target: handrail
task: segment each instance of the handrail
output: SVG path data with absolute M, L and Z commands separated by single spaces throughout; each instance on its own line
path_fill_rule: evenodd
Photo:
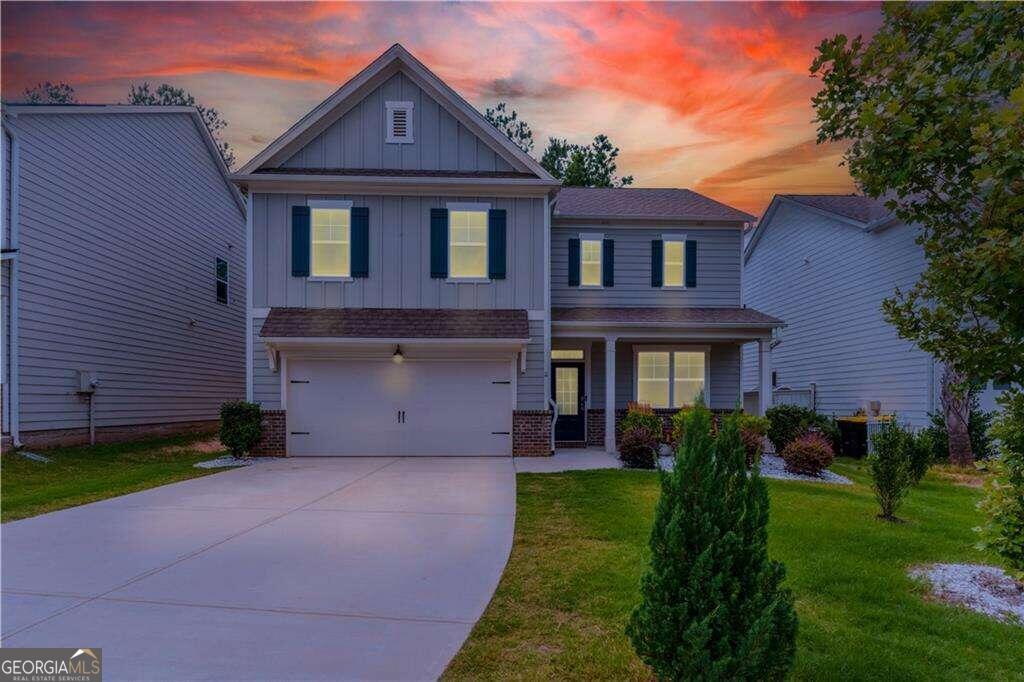
M 559 416 L 558 406 L 556 402 L 550 398 L 548 398 L 548 402 L 552 409 L 553 416 L 551 421 L 550 440 L 550 444 L 551 452 L 554 453 L 555 449 L 555 424 Z

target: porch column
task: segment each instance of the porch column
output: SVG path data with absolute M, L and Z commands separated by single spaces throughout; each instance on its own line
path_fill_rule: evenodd
M 772 391 L 771 376 L 770 339 L 758 339 L 758 346 L 759 390 L 758 395 L 759 399 L 758 414 L 763 417 L 771 404 Z
M 606 393 L 605 400 L 605 451 L 613 455 L 617 453 L 615 433 L 615 401 L 616 389 L 615 385 L 616 367 L 616 347 L 617 337 L 605 337 L 605 389 Z

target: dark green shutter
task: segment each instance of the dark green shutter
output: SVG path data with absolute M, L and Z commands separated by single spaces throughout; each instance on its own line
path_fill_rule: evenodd
M 655 288 L 659 288 L 663 286 L 663 269 L 664 267 L 663 240 L 652 240 L 651 245 L 651 286 Z
M 614 240 L 604 238 L 602 246 L 602 284 L 606 287 L 614 287 Z
M 697 284 L 697 243 L 688 239 L 685 243 L 685 286 L 688 288 L 694 288 Z
M 368 207 L 352 207 L 351 212 L 351 277 L 356 278 L 365 278 L 369 276 L 369 212 Z
M 502 209 L 493 209 L 488 211 L 488 278 L 493 279 L 506 279 L 506 211 Z
M 293 205 L 292 212 L 291 247 L 292 251 L 292 277 L 308 277 L 310 273 L 310 250 L 311 246 L 310 233 L 310 207 L 303 205 Z
M 448 278 L 448 213 L 447 209 L 432 208 L 430 212 L 430 238 L 431 252 L 430 256 L 431 270 L 431 278 Z
M 568 241 L 568 286 L 572 286 L 576 287 L 580 286 L 581 247 L 580 239 L 571 237 Z

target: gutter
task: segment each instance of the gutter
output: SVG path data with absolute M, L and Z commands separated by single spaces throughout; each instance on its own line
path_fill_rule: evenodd
M 19 315 L 19 223 L 20 203 L 18 190 L 20 183 L 20 143 L 16 131 L 4 120 L 2 128 L 4 133 L 10 136 L 11 144 L 10 185 L 7 189 L 10 193 L 10 244 L 4 244 L 4 260 L 9 262 L 10 274 L 9 293 L 10 319 L 8 332 L 9 336 L 7 359 L 9 368 L 8 411 L 10 421 L 9 430 L 15 447 L 21 447 L 20 426 Z

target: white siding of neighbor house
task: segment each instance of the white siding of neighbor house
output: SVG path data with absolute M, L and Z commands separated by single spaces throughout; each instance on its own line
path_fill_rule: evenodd
M 184 114 L 19 115 L 15 122 L 20 139 L 20 431 L 79 428 L 89 425 L 87 403 L 76 395 L 78 369 L 95 371 L 101 383 L 95 397 L 96 425 L 101 427 L 216 419 L 221 402 L 244 397 L 245 246 L 244 219 L 191 117 Z M 218 304 L 215 292 L 215 258 L 226 258 L 230 266 L 230 305 Z
M 386 81 L 281 165 L 287 168 L 331 168 L 476 171 L 510 171 L 513 167 L 489 145 L 460 123 L 443 107 L 414 83 L 405 73 L 399 72 Z M 414 143 L 409 144 L 386 144 L 385 105 L 387 101 L 410 101 L 414 103 L 413 120 Z
M 552 227 L 551 252 L 551 298 L 553 307 L 643 306 L 668 307 L 738 307 L 740 303 L 740 258 L 741 228 L 705 228 L 683 224 L 651 227 L 604 225 L 569 225 L 561 221 Z M 602 234 L 605 239 L 614 239 L 614 288 L 585 288 L 568 286 L 568 240 L 581 234 Z M 666 234 L 685 234 L 687 239 L 697 242 L 697 286 L 692 289 L 652 288 L 651 283 L 651 242 Z

